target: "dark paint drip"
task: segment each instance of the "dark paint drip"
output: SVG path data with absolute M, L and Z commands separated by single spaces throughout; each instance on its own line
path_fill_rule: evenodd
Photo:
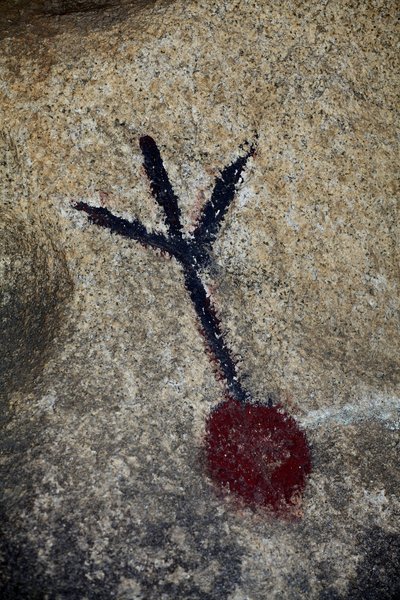
M 254 147 L 223 170 L 217 179 L 210 200 L 205 204 L 193 236 L 183 236 L 178 201 L 165 170 L 158 147 L 150 136 L 140 137 L 140 145 L 144 158 L 144 167 L 150 182 L 154 198 L 164 211 L 169 232 L 168 236 L 150 232 L 137 220 L 128 221 L 114 215 L 105 208 L 92 207 L 83 202 L 78 202 L 73 206 L 78 210 L 86 212 L 93 223 L 106 228 L 113 232 L 168 254 L 179 262 L 183 269 L 186 287 L 194 307 L 213 362 L 218 366 L 218 373 L 225 383 L 228 399 L 213 410 L 207 421 L 205 442 L 208 474 L 219 486 L 241 498 L 247 505 L 268 507 L 281 516 L 292 511 L 298 504 L 308 475 L 311 471 L 311 458 L 305 435 L 298 427 L 294 419 L 283 412 L 280 407 L 271 405 L 271 400 L 265 405 L 251 403 L 251 396 L 241 385 L 234 360 L 224 340 L 220 321 L 203 284 L 200 273 L 210 260 L 211 247 L 233 198 L 247 160 L 256 153 Z

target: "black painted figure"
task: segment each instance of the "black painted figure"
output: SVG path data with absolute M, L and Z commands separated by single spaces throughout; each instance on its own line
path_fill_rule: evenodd
M 183 231 L 179 205 L 166 171 L 157 145 L 150 136 L 140 137 L 140 146 L 144 159 L 144 167 L 149 180 L 154 198 L 164 211 L 168 234 L 151 233 L 137 220 L 129 221 L 116 216 L 105 208 L 91 206 L 83 202 L 75 203 L 75 208 L 88 214 L 92 223 L 109 229 L 113 232 L 167 253 L 178 261 L 183 270 L 186 288 L 192 301 L 209 349 L 213 356 L 226 388 L 226 399 L 211 414 L 207 422 L 205 443 L 208 475 L 225 491 L 231 492 L 248 505 L 266 507 L 281 515 L 292 514 L 297 510 L 306 477 L 311 469 L 310 455 L 306 439 L 293 419 L 284 413 L 281 407 L 253 403 L 250 394 L 242 387 L 233 358 L 225 342 L 220 322 L 202 281 L 201 272 L 211 259 L 212 246 L 222 222 L 233 199 L 243 171 L 250 157 L 254 156 L 256 147 L 252 146 L 231 164 L 223 169 L 216 181 L 211 197 L 204 207 L 194 232 L 190 235 Z

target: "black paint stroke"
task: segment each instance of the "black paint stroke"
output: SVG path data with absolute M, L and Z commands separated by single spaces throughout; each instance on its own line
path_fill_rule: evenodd
M 154 140 L 149 136 L 142 136 L 139 141 L 144 159 L 144 167 L 151 184 L 152 194 L 159 205 L 163 208 L 170 235 L 180 237 L 182 226 L 180 220 L 180 210 L 178 204 L 178 199 L 174 193 L 173 189 L 164 166 L 159 150 Z
M 220 323 L 215 310 L 196 269 L 184 267 L 185 284 L 192 301 L 201 324 L 202 330 L 208 343 L 209 347 L 219 366 L 222 374 L 226 382 L 228 390 L 233 397 L 241 402 L 245 402 L 247 395 L 243 389 L 239 380 L 236 367 L 230 352 L 223 338 Z
M 146 228 L 137 220 L 130 221 L 114 215 L 108 209 L 101 207 L 93 207 L 83 202 L 79 202 L 74 205 L 74 209 L 87 213 L 91 222 L 99 226 L 110 229 L 114 233 L 138 241 L 143 245 L 152 247 L 172 254 L 168 238 L 161 234 L 148 232 Z
M 228 393 L 243 404 L 250 397 L 240 383 L 235 363 L 223 337 L 220 321 L 199 273 L 209 260 L 211 247 L 234 196 L 243 171 L 248 160 L 255 152 L 254 147 L 223 170 L 221 176 L 217 178 L 211 198 L 204 208 L 196 228 L 192 237 L 183 237 L 178 200 L 174 193 L 163 164 L 159 150 L 154 140 L 149 136 L 140 137 L 140 145 L 144 158 L 144 166 L 150 181 L 153 196 L 164 211 L 169 234 L 151 233 L 137 220 L 130 221 L 114 215 L 108 209 L 91 206 L 83 202 L 79 202 L 74 205 L 75 209 L 87 213 L 91 222 L 107 229 L 114 233 L 167 253 L 181 264 L 184 273 L 185 285 L 194 306 L 210 351 L 226 384 Z
M 205 205 L 203 209 L 197 226 L 194 232 L 194 236 L 197 242 L 203 246 L 212 244 L 215 240 L 219 229 L 229 207 L 233 199 L 244 168 L 248 160 L 255 153 L 255 149 L 252 145 L 246 155 L 240 157 L 230 165 L 224 168 L 219 178 L 218 176 L 210 199 Z

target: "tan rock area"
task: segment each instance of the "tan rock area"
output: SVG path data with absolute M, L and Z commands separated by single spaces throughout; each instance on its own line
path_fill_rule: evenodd
M 399 400 L 398 103 L 398 39 L 395 2 L 231 0 L 106 2 L 0 2 L 0 321 L 1 494 L 0 587 L 4 599 L 237 600 L 292 599 L 377 599 L 398 597 L 400 562 Z M 191 233 L 217 178 L 250 144 L 254 146 L 202 276 L 215 305 L 227 343 L 236 359 L 239 376 L 255 402 L 278 401 L 303 429 L 310 444 L 313 465 L 295 521 L 243 506 L 217 490 L 205 473 L 202 450 L 208 414 L 224 399 L 224 387 L 210 362 L 179 263 L 173 258 L 97 226 L 74 208 L 77 201 L 104 208 L 127 220 L 138 219 L 150 231 L 167 232 L 164 214 L 152 196 L 138 141 L 145 134 L 155 139 L 180 204 L 184 231 Z

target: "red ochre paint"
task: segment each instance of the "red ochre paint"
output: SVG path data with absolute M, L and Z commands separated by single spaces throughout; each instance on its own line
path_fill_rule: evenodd
M 311 456 L 305 435 L 299 428 L 294 419 L 282 411 L 281 407 L 244 403 L 230 398 L 213 410 L 208 419 L 206 429 L 206 457 L 208 474 L 214 482 L 225 491 L 233 494 L 242 500 L 246 506 L 267 508 L 279 515 L 288 515 L 298 506 L 308 475 L 311 471 Z

